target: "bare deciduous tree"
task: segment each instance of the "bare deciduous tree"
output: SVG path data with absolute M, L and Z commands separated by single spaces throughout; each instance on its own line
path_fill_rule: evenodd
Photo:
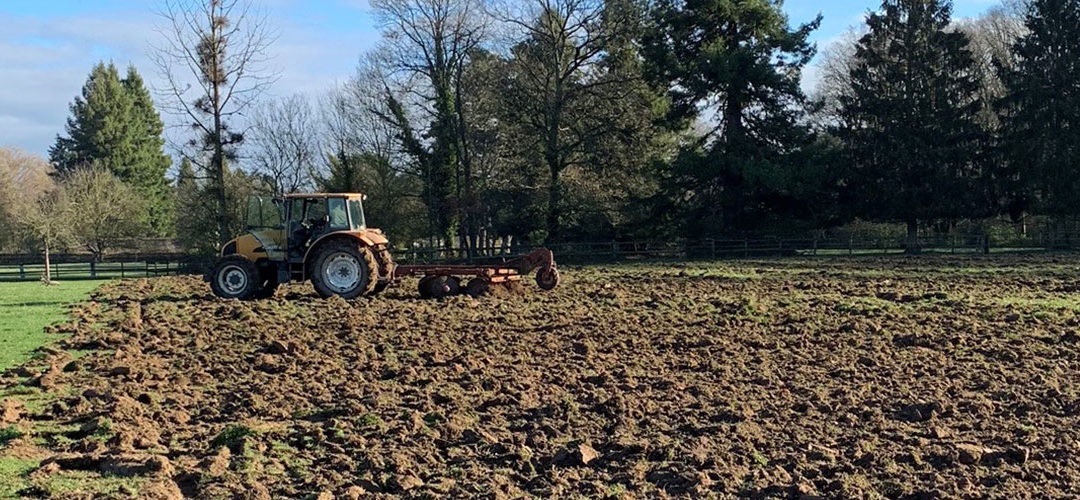
M 72 227 L 70 219 L 71 207 L 62 185 L 53 185 L 45 191 L 28 196 L 20 197 L 16 203 L 13 220 L 21 232 L 41 245 L 44 257 L 45 268 L 42 280 L 47 285 L 52 284 L 51 252 L 70 240 Z
M 218 240 L 223 243 L 231 237 L 226 192 L 227 162 L 236 158 L 237 150 L 245 135 L 237 129 L 237 120 L 266 90 L 277 78 L 268 67 L 267 50 L 277 36 L 269 27 L 266 17 L 255 11 L 251 0 L 164 0 L 160 15 L 167 21 L 161 32 L 164 44 L 156 49 L 155 62 L 166 83 L 161 92 L 163 108 L 185 120 L 194 136 L 180 150 L 211 182 L 216 200 Z
M 419 169 L 431 232 L 449 238 L 448 230 L 457 225 L 460 237 L 472 232 L 472 218 L 461 210 L 472 197 L 472 165 L 464 112 L 466 97 L 462 92 L 461 75 L 471 53 L 482 45 L 487 36 L 488 22 L 481 0 L 372 0 L 372 4 L 384 29 L 384 43 L 382 49 L 388 68 L 384 82 L 389 112 L 382 116 L 398 130 L 401 148 L 413 157 Z M 427 124 L 426 131 L 418 132 L 412 123 L 418 118 Z
M 1013 45 L 1025 32 L 1023 13 L 1020 1 L 1011 0 L 1000 6 L 991 9 L 981 16 L 960 21 L 955 26 L 969 37 L 969 49 L 972 53 L 981 82 L 980 96 L 983 102 L 980 118 L 984 125 L 991 130 L 996 130 L 1000 124 L 994 104 L 1005 95 L 1006 89 L 999 76 L 1002 69 L 1007 70 L 1015 67 L 1016 62 L 1012 51 Z
M 819 107 L 811 117 L 819 127 L 828 127 L 836 124 L 834 119 L 839 111 L 841 97 L 851 93 L 851 81 L 850 76 L 855 64 L 855 53 L 857 41 L 864 35 L 864 28 L 848 30 L 821 51 L 818 62 L 814 66 L 817 76 L 815 86 L 810 92 L 810 97 L 818 103 Z
M 100 262 L 105 252 L 119 240 L 138 236 L 147 232 L 148 227 L 140 220 L 145 212 L 147 204 L 134 189 L 107 170 L 100 167 L 75 169 L 62 180 L 70 205 L 72 236 L 74 240 L 92 254 L 95 260 Z
M 301 94 L 266 102 L 256 108 L 248 141 L 253 170 L 272 184 L 275 194 L 289 193 L 312 187 L 312 170 L 321 155 L 316 118 L 309 101 Z
M 21 199 L 36 197 L 54 187 L 50 176 L 51 166 L 43 159 L 12 148 L 0 148 L 0 249 L 19 242 L 20 231 L 16 219 L 16 213 Z
M 508 93 L 511 99 L 506 108 L 514 121 L 523 125 L 537 142 L 549 174 L 547 221 L 547 238 L 558 239 L 563 191 L 561 175 L 567 168 L 585 161 L 583 150 L 613 131 L 613 120 L 603 112 L 623 97 L 620 84 L 628 81 L 624 75 L 607 71 L 602 66 L 606 49 L 632 32 L 638 24 L 633 9 L 606 9 L 607 3 L 601 0 L 531 0 L 523 3 L 507 1 L 497 9 L 496 16 L 513 30 L 524 35 L 524 40 L 513 46 Z

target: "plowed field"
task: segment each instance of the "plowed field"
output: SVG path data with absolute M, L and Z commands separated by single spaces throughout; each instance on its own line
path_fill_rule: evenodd
M 4 422 L 18 431 L 0 455 L 34 461 L 34 469 L 20 476 L 19 496 L 203 498 L 654 498 L 677 497 L 973 498 L 1080 497 L 1080 256 L 1036 257 L 786 260 L 704 264 L 563 268 L 563 285 L 548 294 L 529 284 L 524 294 L 425 301 L 415 298 L 415 281 L 406 282 L 381 296 L 353 301 L 318 299 L 307 285 L 284 287 L 274 299 L 250 302 L 220 301 L 196 278 L 164 278 L 110 283 L 55 331 L 67 334 L 60 346 L 0 380 Z

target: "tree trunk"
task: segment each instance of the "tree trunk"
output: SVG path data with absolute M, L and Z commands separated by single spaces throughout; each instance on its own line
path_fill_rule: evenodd
M 912 254 L 918 254 L 921 250 L 918 243 L 918 223 L 917 219 L 910 219 L 907 223 L 907 235 L 905 247 L 905 253 Z
M 52 284 L 51 270 L 50 253 L 49 238 L 45 237 L 44 240 L 44 257 L 45 267 L 44 284 L 47 286 Z
M 549 202 L 547 222 L 547 229 L 548 233 L 546 241 L 557 241 L 559 237 L 560 225 L 559 221 L 560 215 L 560 209 L 561 189 L 559 176 L 560 170 L 555 164 L 551 164 L 551 175 L 549 191 Z
M 225 43 L 220 32 L 224 27 L 215 22 L 212 34 L 215 52 L 212 74 L 215 80 L 212 84 L 213 88 L 213 112 L 214 126 L 212 167 L 216 178 L 216 194 L 218 209 L 217 218 L 220 246 L 226 244 L 231 238 L 229 227 L 225 181 L 226 175 L 226 168 L 224 160 L 224 144 L 223 133 L 221 84 L 217 79 L 221 69 L 221 61 L 218 54 L 222 53 L 217 45 Z M 212 8 L 216 8 L 215 4 Z

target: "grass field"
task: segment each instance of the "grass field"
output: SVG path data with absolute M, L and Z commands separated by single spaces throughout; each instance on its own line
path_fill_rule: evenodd
M 0 283 L 0 372 L 24 362 L 30 358 L 36 349 L 56 339 L 43 332 L 46 327 L 64 319 L 67 314 L 67 305 L 88 299 L 90 293 L 107 280 L 64 281 L 48 287 L 38 282 Z M 39 458 L 3 456 L 0 460 L 0 498 L 18 498 L 18 491 L 27 486 L 23 476 L 37 467 L 40 462 Z M 49 483 L 49 492 L 62 495 L 67 491 L 81 488 L 79 484 L 68 484 L 58 481 Z M 0 392 L 0 401 L 17 394 L 30 400 L 37 395 L 37 391 L 9 389 Z M 0 426 L 0 448 L 10 438 L 23 432 L 16 426 Z M 70 478 L 63 479 L 70 483 Z
M 0 283 L 0 372 L 28 359 L 33 350 L 43 345 L 49 340 L 43 330 L 47 326 L 59 321 L 65 317 L 66 305 L 86 299 L 90 292 L 102 284 L 102 280 L 63 282 L 48 288 L 38 282 Z

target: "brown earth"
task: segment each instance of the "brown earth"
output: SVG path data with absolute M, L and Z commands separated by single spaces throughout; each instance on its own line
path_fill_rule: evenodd
M 1080 495 L 1079 257 L 926 258 L 758 261 L 737 263 L 564 268 L 561 288 L 547 294 L 530 285 L 525 295 L 421 301 L 409 281 L 372 300 L 319 300 L 306 285 L 286 287 L 272 300 L 244 302 L 218 300 L 194 277 L 128 281 L 107 285 L 56 331 L 70 334 L 61 345 L 92 352 L 73 361 L 65 351 L 47 354 L 29 381 L 11 374 L 0 387 L 38 384 L 57 399 L 36 412 L 12 403 L 4 405 L 3 419 L 68 430 L 47 442 L 41 476 L 68 469 L 147 479 L 139 497 L 256 498 L 660 498 L 669 497 L 982 498 L 1075 497 Z

